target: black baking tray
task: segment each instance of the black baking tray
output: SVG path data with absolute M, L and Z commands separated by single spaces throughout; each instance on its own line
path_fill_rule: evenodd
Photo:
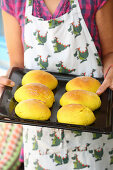
M 15 85 L 13 88 L 9 87 L 5 87 L 0 100 L 0 122 L 12 123 L 17 124 L 29 125 L 34 126 L 38 126 L 54 128 L 71 130 L 76 131 L 74 130 L 82 131 L 98 133 L 102 133 L 107 134 L 111 133 L 113 130 L 113 107 L 112 102 L 113 98 L 112 95 L 112 91 L 109 89 L 108 89 L 100 96 L 102 104 L 100 108 L 98 110 L 94 111 L 95 117 L 96 115 L 96 120 L 92 125 L 88 126 L 74 125 L 70 124 L 58 123 L 57 120 L 57 112 L 60 107 L 59 101 L 62 95 L 66 92 L 65 90 L 65 86 L 67 82 L 77 76 L 68 74 L 63 74 L 51 72 L 50 73 L 54 75 L 58 80 L 58 85 L 56 89 L 54 90 L 53 90 L 55 97 L 55 101 L 51 109 L 50 109 L 52 114 L 49 120 L 45 121 L 31 120 L 19 118 L 15 113 L 15 107 L 17 103 L 14 98 L 14 94 L 17 89 L 21 86 L 21 82 L 22 78 L 30 69 L 22 69 L 15 67 L 14 66 L 10 72 L 9 77 L 12 81 L 16 82 L 15 83 Z M 98 79 L 101 83 L 103 82 L 103 78 Z

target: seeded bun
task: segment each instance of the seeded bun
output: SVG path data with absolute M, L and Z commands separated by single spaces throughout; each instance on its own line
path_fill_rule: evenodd
M 58 82 L 56 78 L 51 74 L 45 71 L 39 70 L 32 70 L 30 71 L 23 76 L 22 81 L 22 85 L 28 84 L 31 83 L 40 83 L 45 85 L 52 90 L 56 88 L 58 84 Z
M 47 120 L 49 119 L 51 115 L 51 113 L 50 109 L 44 104 L 45 103 L 36 99 L 30 99 L 22 101 L 16 105 L 15 109 L 15 113 L 21 118 L 25 119 L 40 120 Z
M 57 113 L 57 119 L 59 123 L 75 124 L 78 125 L 84 125 L 86 126 L 92 124 L 96 119 L 93 113 L 88 107 L 78 104 L 68 104 L 70 105 L 66 105 L 60 108 Z
M 101 84 L 97 79 L 90 77 L 85 76 L 82 76 L 74 78 L 73 79 L 69 81 L 66 85 L 66 91 L 77 90 L 81 90 L 79 89 L 89 91 L 96 93 L 97 89 L 99 88 Z
M 24 100 L 31 99 L 37 99 L 42 101 L 45 102 L 45 103 L 49 108 L 52 107 L 53 103 L 55 100 L 53 92 L 46 86 L 40 83 L 31 83 L 29 84 L 25 84 L 27 85 L 22 86 L 18 89 L 17 90 L 14 95 L 14 97 L 17 102 L 20 102 Z
M 60 105 L 63 106 L 69 104 L 81 104 L 85 106 L 86 106 L 93 111 L 97 109 L 101 106 L 101 102 L 100 98 L 96 93 L 88 91 L 82 90 L 71 90 L 73 91 L 69 91 L 65 93 L 64 93 L 60 100 Z

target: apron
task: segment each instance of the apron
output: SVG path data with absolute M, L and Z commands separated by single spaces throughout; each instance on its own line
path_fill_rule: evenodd
M 36 17 L 32 15 L 32 10 L 33 6 L 31 0 L 27 0 L 26 5 L 25 15 L 24 42 L 24 59 L 25 67 L 31 69 L 38 69 L 48 71 L 55 72 L 78 75 L 84 75 L 98 77 L 103 77 L 101 61 L 93 41 L 85 23 L 79 6 L 78 0 L 70 0 L 71 4 L 71 11 L 55 19 L 47 20 L 46 21 L 41 18 Z M 37 169 L 44 170 L 70 170 L 74 169 L 97 170 L 113 170 L 113 149 L 112 151 L 113 144 L 112 135 L 108 135 L 92 133 L 75 131 L 57 129 L 53 128 L 39 127 L 29 126 L 25 125 L 23 129 L 24 147 L 24 158 L 25 170 L 33 170 Z

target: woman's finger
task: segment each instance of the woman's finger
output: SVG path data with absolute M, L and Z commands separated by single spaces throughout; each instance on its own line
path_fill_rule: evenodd
M 1 84 L 0 83 L 0 88 L 3 88 L 5 86 Z
M 15 86 L 15 83 L 9 79 L 5 76 L 1 76 L 0 79 L 0 84 L 6 86 L 10 86 L 11 87 Z
M 112 91 L 113 89 L 113 68 L 111 68 L 108 72 L 102 84 L 99 88 L 96 93 L 99 95 L 100 95 L 109 87 Z
M 111 84 L 109 88 L 112 90 L 113 90 L 113 84 Z
M 109 86 L 109 81 L 108 83 L 107 79 L 105 79 L 102 84 L 98 89 L 96 93 L 96 94 L 101 95 Z
M 4 86 L 0 86 L 0 98 L 2 94 L 4 89 Z

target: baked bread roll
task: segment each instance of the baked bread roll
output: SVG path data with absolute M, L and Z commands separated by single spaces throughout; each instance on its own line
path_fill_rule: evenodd
M 51 113 L 50 109 L 44 104 L 45 103 L 36 99 L 30 99 L 22 101 L 16 105 L 15 109 L 15 113 L 21 118 L 25 119 L 40 120 L 47 120 L 49 119 L 51 115 Z
M 90 77 L 85 76 L 81 76 L 79 77 L 73 78 L 73 79 L 69 81 L 66 85 L 66 91 L 77 90 L 81 89 L 82 90 L 90 91 L 96 93 L 97 89 L 99 88 L 101 84 L 97 79 Z
M 75 124 L 78 125 L 86 125 L 84 126 L 92 124 L 96 119 L 94 114 L 88 107 L 78 104 L 68 104 L 70 105 L 66 105 L 60 108 L 57 113 L 57 119 L 59 123 Z
M 31 83 L 40 83 L 45 85 L 52 90 L 56 88 L 58 84 L 58 82 L 56 78 L 51 74 L 45 71 L 39 70 L 32 70 L 30 71 L 23 76 L 22 81 L 22 85 L 28 84 Z
M 65 93 L 64 93 L 60 100 L 60 105 L 63 106 L 69 104 L 81 104 L 85 106 L 86 106 L 93 111 L 97 109 L 101 106 L 101 102 L 100 98 L 96 93 L 88 91 L 82 90 L 71 90 L 73 91 L 69 91 Z
M 29 83 L 31 84 L 27 84 L 23 86 L 22 85 L 19 89 L 18 88 L 14 94 L 14 97 L 17 102 L 20 102 L 24 100 L 31 99 L 37 99 L 42 101 L 45 102 L 45 103 L 49 108 L 52 107 L 53 103 L 55 100 L 53 92 L 46 86 L 40 83 Z

